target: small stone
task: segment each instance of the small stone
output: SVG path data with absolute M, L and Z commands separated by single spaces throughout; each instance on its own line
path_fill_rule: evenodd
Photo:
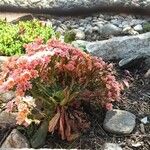
M 16 129 L 12 130 L 12 131 L 8 136 L 2 145 L 1 148 L 29 148 L 29 143 L 24 135 L 23 135 Z
M 10 113 L 3 111 L 0 113 L 0 128 L 2 125 L 2 127 L 6 125 L 13 126 L 17 125 L 16 124 L 16 115 L 17 117 L 16 113 Z
M 65 31 L 60 27 L 59 26 L 56 30 L 56 32 L 60 32 L 58 33 L 63 34 Z
M 1 94 L 0 95 L 0 100 L 6 103 L 7 102 L 11 100 L 15 97 L 15 93 L 12 91 L 8 91 L 8 92 Z
M 89 42 L 88 41 L 80 40 L 75 40 L 77 41 L 73 41 L 72 44 L 73 46 L 78 48 L 82 47 L 86 47 L 86 46 Z
M 99 29 L 99 27 L 95 26 L 92 28 L 92 31 L 98 31 Z
M 105 35 L 117 35 L 121 34 L 122 30 L 122 29 L 112 24 L 108 23 L 109 24 L 104 25 L 102 29 L 102 33 Z
M 107 111 L 103 125 L 104 129 L 109 132 L 119 134 L 130 134 L 133 130 L 135 126 L 135 119 L 136 119 L 135 115 L 127 111 L 114 109 L 115 110 Z
M 76 34 L 75 35 L 76 40 L 81 40 L 85 39 L 85 34 L 82 30 L 76 29 L 75 29 L 72 31 Z
M 120 23 L 121 25 L 121 20 L 117 19 L 112 19 L 111 22 L 113 24 L 119 26 Z
M 2 63 L 8 60 L 9 57 L 5 56 L 0 56 L 0 63 Z
M 144 124 L 142 122 L 140 125 L 140 130 L 144 135 L 146 133 L 145 130 Z
M 122 150 L 122 149 L 118 144 L 112 143 L 105 143 L 103 147 L 103 150 Z
M 122 27 L 123 26 L 129 25 L 128 21 L 123 21 L 122 23 Z
M 127 28 L 126 26 L 123 30 L 123 32 L 124 32 L 128 31 L 132 29 L 129 25 Z
M 143 142 L 136 142 L 138 143 L 133 143 L 131 144 L 132 146 L 137 148 L 138 147 L 142 146 Z
M 142 25 L 139 24 L 139 25 L 134 26 L 134 30 L 137 31 L 142 31 L 143 29 Z
M 31 0 L 31 3 L 36 4 L 40 2 L 42 0 Z
M 147 124 L 148 122 L 148 117 L 145 117 L 141 119 L 141 121 L 143 124 Z
M 145 73 L 144 77 L 146 78 L 150 78 L 150 69 Z

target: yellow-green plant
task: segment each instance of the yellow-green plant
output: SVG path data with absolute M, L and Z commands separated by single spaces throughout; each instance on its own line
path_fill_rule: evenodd
M 24 47 L 23 46 L 24 43 L 28 43 L 33 42 L 34 39 L 38 37 L 42 37 L 45 42 L 53 36 L 55 36 L 55 33 L 53 29 L 52 28 L 42 24 L 40 21 L 36 20 L 31 20 L 33 21 L 24 21 L 26 22 L 21 21 L 17 24 L 7 23 L 9 22 L 4 21 L 0 21 L 0 55 L 19 55 L 24 53 L 25 51 Z

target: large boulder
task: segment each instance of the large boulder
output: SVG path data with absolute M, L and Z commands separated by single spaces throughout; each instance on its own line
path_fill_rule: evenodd
M 122 59 L 134 57 L 138 55 L 149 56 L 150 56 L 150 32 L 142 34 L 139 35 L 131 36 L 115 37 L 107 40 L 92 42 L 86 45 L 86 49 L 91 53 L 94 55 L 99 56 L 103 58 L 108 60 L 115 59 Z

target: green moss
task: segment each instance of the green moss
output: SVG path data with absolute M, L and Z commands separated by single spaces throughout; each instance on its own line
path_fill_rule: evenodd
M 55 33 L 52 27 L 45 26 L 41 24 L 38 20 L 34 20 L 32 21 L 28 21 L 24 22 L 22 21 L 17 24 L 14 24 L 8 23 L 5 21 L 0 21 L 0 54 L 5 55 L 19 55 L 25 52 L 23 47 L 24 43 L 28 43 L 33 41 L 34 39 L 38 37 L 42 37 L 43 38 L 45 42 L 53 36 L 55 36 Z
M 64 36 L 64 42 L 69 43 L 70 43 L 75 40 L 75 35 L 76 37 L 75 31 L 74 33 L 71 29 L 70 31 L 67 31 Z
M 143 31 L 146 32 L 150 32 L 150 23 L 148 22 L 146 23 L 144 23 L 143 26 Z

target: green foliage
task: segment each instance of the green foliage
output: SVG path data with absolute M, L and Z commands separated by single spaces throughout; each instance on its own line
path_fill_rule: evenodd
M 143 31 L 146 32 L 150 32 L 150 23 L 147 23 L 143 24 Z
M 67 32 L 66 32 L 64 36 L 64 42 L 69 43 L 70 43 L 75 40 L 75 35 L 76 35 L 72 30 Z
M 53 36 L 55 36 L 55 33 L 53 29 L 52 28 L 42 24 L 42 23 L 37 20 L 32 20 L 34 21 L 27 21 L 25 22 L 21 21 L 17 24 L 12 24 L 5 21 L 0 21 L 0 55 L 19 55 L 23 53 L 24 53 L 24 46 L 23 48 L 24 43 L 29 43 L 33 41 L 34 41 L 35 38 L 39 37 L 43 38 L 44 42 L 45 42 Z

